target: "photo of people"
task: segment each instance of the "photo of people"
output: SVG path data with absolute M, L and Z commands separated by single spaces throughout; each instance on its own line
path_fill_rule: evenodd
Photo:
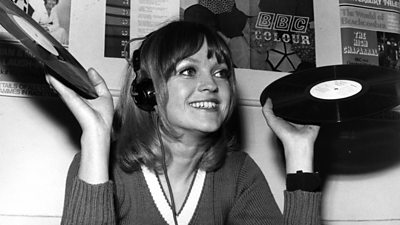
M 23 10 L 29 15 L 47 31 L 58 41 L 65 47 L 67 47 L 69 42 L 68 40 L 69 34 L 70 12 L 71 0 L 13 0 L 16 5 Z
M 378 40 L 379 65 L 380 66 L 396 69 L 396 70 L 400 70 L 400 50 L 399 46 L 400 42 L 400 35 L 398 34 L 383 32 L 377 32 Z

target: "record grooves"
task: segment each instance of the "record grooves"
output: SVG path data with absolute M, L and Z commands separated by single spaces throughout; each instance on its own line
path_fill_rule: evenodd
M 326 123 L 335 123 L 357 119 L 393 108 L 400 104 L 400 73 L 392 69 L 370 65 L 334 65 L 301 71 L 283 77 L 273 82 L 264 89 L 260 97 L 260 101 L 263 106 L 268 97 L 272 99 L 274 113 L 278 116 L 292 122 L 313 124 Z
M 44 63 L 49 70 L 51 74 L 56 76 L 61 81 L 68 86 L 76 91 L 83 96 L 89 98 L 96 98 L 97 96 L 96 92 L 87 75 L 86 71 L 80 63 L 54 38 L 36 22 L 10 0 L 0 0 L 0 24 L 12 35 L 21 42 L 24 47 L 36 58 L 40 61 Z

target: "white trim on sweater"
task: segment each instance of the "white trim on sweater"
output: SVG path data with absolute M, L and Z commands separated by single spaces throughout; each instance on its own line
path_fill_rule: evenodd
M 174 220 L 172 210 L 169 204 L 167 199 L 165 197 L 164 193 L 155 173 L 144 166 L 142 166 L 142 171 L 148 187 L 152 196 L 154 202 L 157 208 L 164 219 L 169 225 L 174 225 Z M 194 182 L 185 204 L 179 215 L 177 215 L 177 220 L 179 225 L 188 225 L 194 213 L 200 198 L 203 188 L 206 176 L 206 172 L 202 170 L 199 170 L 196 175 Z

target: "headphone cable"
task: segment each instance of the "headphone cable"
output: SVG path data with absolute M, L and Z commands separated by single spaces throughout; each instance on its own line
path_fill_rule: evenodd
M 165 177 L 167 183 L 168 189 L 170 196 L 171 205 L 172 209 L 173 217 L 175 225 L 178 225 L 177 217 L 176 212 L 176 208 L 173 194 L 172 189 L 168 175 L 167 170 L 166 161 L 166 157 L 165 150 L 161 136 L 161 133 L 159 129 L 159 118 L 158 114 L 156 119 L 157 123 L 157 134 L 160 142 L 160 146 L 162 154 L 162 159 L 163 159 L 162 163 L 162 167 Z

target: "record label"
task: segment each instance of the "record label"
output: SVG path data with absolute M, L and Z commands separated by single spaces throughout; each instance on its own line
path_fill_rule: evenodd
M 13 15 L 12 17 L 17 24 L 34 40 L 41 46 L 54 55 L 57 56 L 59 55 L 57 51 L 49 40 L 46 39 L 42 33 L 30 24 L 24 19 L 21 17 Z
M 319 99 L 328 100 L 332 100 L 341 99 L 353 96 L 360 92 L 362 89 L 362 85 L 359 83 L 355 81 L 349 80 L 332 80 L 328 81 L 322 82 L 314 86 L 310 89 L 310 94 L 314 97 Z

